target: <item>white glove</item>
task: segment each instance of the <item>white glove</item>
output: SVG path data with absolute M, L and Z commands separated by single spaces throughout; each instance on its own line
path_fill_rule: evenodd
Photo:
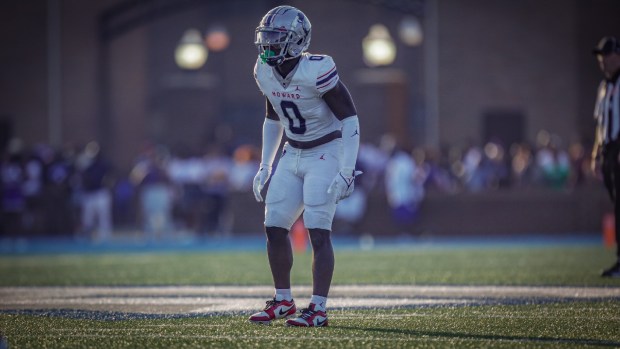
M 335 193 L 336 203 L 341 200 L 351 195 L 354 189 L 354 183 L 355 177 L 362 174 L 362 171 L 358 171 L 351 169 L 342 169 L 336 176 L 333 180 L 327 191 L 328 195 L 329 194 Z
M 253 180 L 253 189 L 254 195 L 258 203 L 259 202 L 263 202 L 263 198 L 261 192 L 265 185 L 268 180 L 271 173 L 272 167 L 267 165 L 261 164 L 260 168 Z

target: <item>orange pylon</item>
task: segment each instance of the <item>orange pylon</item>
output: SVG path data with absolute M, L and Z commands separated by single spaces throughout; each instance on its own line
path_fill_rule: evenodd
M 615 239 L 615 219 L 614 214 L 610 213 L 606 213 L 603 217 L 603 243 L 605 247 L 612 248 L 614 247 L 616 242 Z
M 291 229 L 291 242 L 293 251 L 297 253 L 306 251 L 308 247 L 308 233 L 303 222 L 303 219 L 300 217 L 293 225 Z

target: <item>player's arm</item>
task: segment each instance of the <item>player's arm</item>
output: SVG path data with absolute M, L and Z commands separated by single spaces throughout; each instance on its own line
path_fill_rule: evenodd
M 602 154 L 601 152 L 602 146 L 601 147 L 602 142 L 600 134 L 601 134 L 600 126 L 597 124 L 595 131 L 595 138 L 592 149 L 591 158 L 591 162 L 590 166 L 591 170 L 594 175 L 599 176 L 601 172 Z
M 258 202 L 262 202 L 263 198 L 261 192 L 271 173 L 273 162 L 280 144 L 283 132 L 283 128 L 275 111 L 270 101 L 266 98 L 266 112 L 265 119 L 263 123 L 261 159 L 259 170 L 254 179 L 253 188 L 255 197 Z
M 359 123 L 356 109 L 350 94 L 348 90 L 342 81 L 338 81 L 334 87 L 323 95 L 324 100 L 334 114 L 342 123 L 342 132 L 344 152 L 342 166 L 342 170 L 348 170 L 352 173 L 355 167 L 359 145 L 360 138 Z
M 348 90 L 342 81 L 338 81 L 335 86 L 323 95 L 324 100 L 334 114 L 342 123 L 343 151 L 343 155 L 340 172 L 333 182 L 328 192 L 337 191 L 341 191 L 340 198 L 344 198 L 350 195 L 353 189 L 353 184 L 355 176 L 361 173 L 355 172 L 355 167 L 359 146 L 360 137 L 359 126 L 359 122 L 355 106 Z
M 281 141 L 283 132 L 283 128 L 278 116 L 270 101 L 266 97 L 266 110 L 265 119 L 263 124 L 262 145 L 262 151 L 261 166 L 264 165 L 271 168 Z
M 348 117 L 355 116 L 357 115 L 356 109 L 350 94 L 346 86 L 339 80 L 333 88 L 327 92 L 322 97 L 331 110 L 337 118 L 341 121 Z

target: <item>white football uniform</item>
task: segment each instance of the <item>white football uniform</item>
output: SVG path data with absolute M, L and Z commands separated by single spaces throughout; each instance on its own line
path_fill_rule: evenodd
M 298 141 L 308 141 L 317 139 L 334 131 L 341 129 L 341 123 L 333 114 L 321 96 L 335 86 L 339 80 L 335 64 L 332 58 L 326 55 L 316 55 L 304 53 L 295 69 L 286 78 L 282 78 L 276 70 L 258 59 L 254 69 L 254 76 L 261 92 L 268 98 L 279 117 L 280 121 L 284 127 L 287 138 Z
M 339 81 L 335 63 L 330 56 L 304 53 L 295 68 L 286 78 L 282 78 L 275 69 L 258 59 L 254 69 L 254 76 L 261 92 L 268 98 L 283 125 L 288 141 L 285 145 L 277 167 L 271 179 L 266 198 L 265 226 L 272 226 L 290 229 L 303 210 L 304 225 L 308 228 L 331 229 L 336 203 L 334 195 L 327 193 L 327 189 L 339 171 L 342 154 L 342 142 L 340 138 L 336 138 L 326 143 L 306 149 L 303 145 L 321 138 L 339 133 L 343 125 L 335 116 L 322 98 L 323 94 L 333 88 Z

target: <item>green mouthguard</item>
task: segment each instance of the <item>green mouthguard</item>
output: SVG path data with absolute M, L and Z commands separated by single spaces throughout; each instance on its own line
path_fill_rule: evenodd
M 265 63 L 267 59 L 267 58 L 275 56 L 275 52 L 271 50 L 265 50 L 261 55 L 260 53 L 260 57 L 263 63 Z

